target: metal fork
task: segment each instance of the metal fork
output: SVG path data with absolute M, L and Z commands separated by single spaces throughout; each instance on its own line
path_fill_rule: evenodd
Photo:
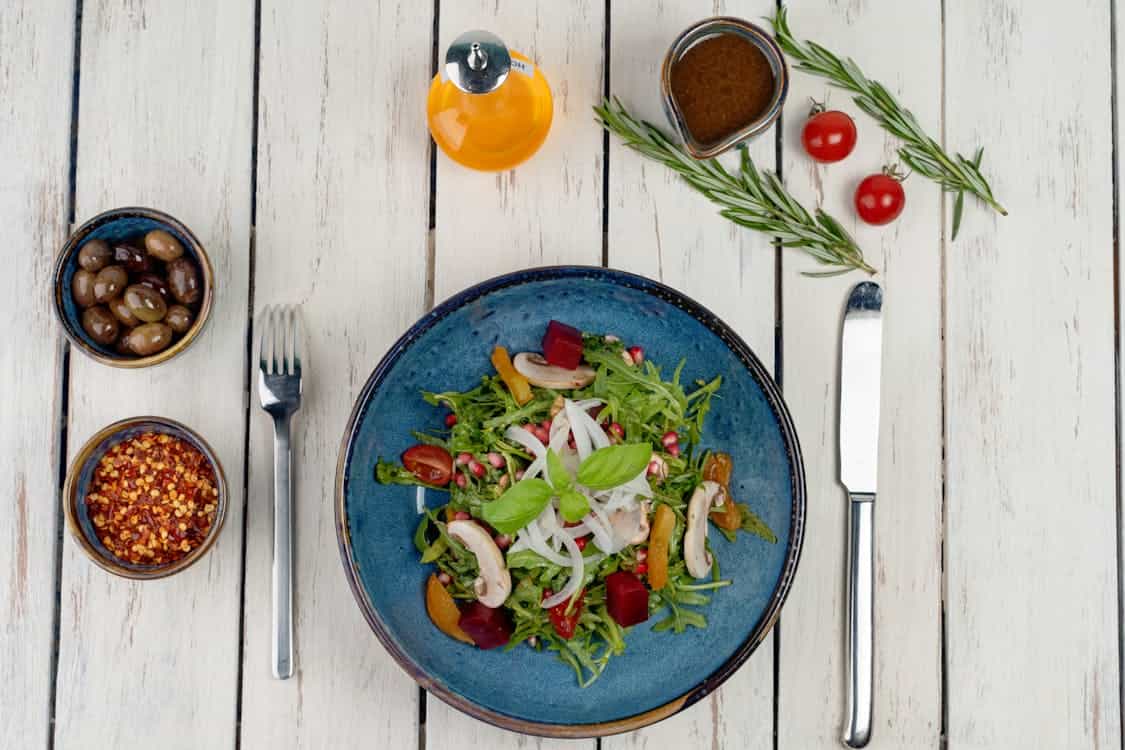
M 259 394 L 262 408 L 273 417 L 275 434 L 274 445 L 274 522 L 272 578 L 272 668 L 275 679 L 286 679 L 292 676 L 294 663 L 293 642 L 292 576 L 293 572 L 291 462 L 290 419 L 300 406 L 302 387 L 302 373 L 300 332 L 296 308 L 289 306 L 264 308 L 262 331 L 259 340 Z

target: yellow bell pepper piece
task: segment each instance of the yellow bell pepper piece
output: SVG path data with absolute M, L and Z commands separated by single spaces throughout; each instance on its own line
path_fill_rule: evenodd
M 491 357 L 491 362 L 517 403 L 521 406 L 529 402 L 532 398 L 531 386 L 527 379 L 514 368 L 506 348 L 501 346 L 496 346 L 493 350 Z
M 656 510 L 650 534 L 647 560 L 648 570 L 647 576 L 649 585 L 652 590 L 661 590 L 668 582 L 668 567 L 669 545 L 675 525 L 675 514 L 668 505 L 659 505 Z

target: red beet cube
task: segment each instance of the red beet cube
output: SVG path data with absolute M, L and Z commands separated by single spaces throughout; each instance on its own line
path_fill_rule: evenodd
M 551 320 L 548 325 L 547 330 L 542 341 L 542 349 L 544 357 L 549 364 L 568 370 L 574 370 L 579 366 L 583 351 L 582 333 L 578 330 L 555 320 Z
M 508 643 L 512 630 L 512 624 L 505 610 L 501 608 L 490 608 L 477 601 L 473 601 L 463 607 L 458 623 L 460 627 L 474 642 L 480 649 L 491 649 Z
M 649 593 L 643 583 L 632 573 L 625 571 L 618 571 L 606 577 L 607 597 L 607 610 L 616 622 L 624 628 L 647 620 Z

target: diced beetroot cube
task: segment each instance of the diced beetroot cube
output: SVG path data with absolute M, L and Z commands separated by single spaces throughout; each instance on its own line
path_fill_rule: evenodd
M 491 649 L 508 643 L 512 630 L 512 624 L 506 612 L 501 608 L 489 608 L 478 601 L 474 601 L 463 607 L 458 623 L 460 627 L 474 642 L 480 649 Z
M 625 571 L 618 571 L 606 577 L 607 597 L 607 610 L 616 622 L 624 628 L 647 620 L 649 593 L 643 583 L 632 573 Z
M 572 327 L 552 319 L 548 325 L 547 330 L 542 341 L 542 348 L 544 357 L 549 364 L 568 370 L 574 370 L 580 365 L 583 350 L 582 333 Z

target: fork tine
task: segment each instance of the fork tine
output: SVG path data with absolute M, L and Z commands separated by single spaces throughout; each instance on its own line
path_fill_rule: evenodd
M 286 305 L 281 308 L 281 314 L 279 318 L 279 333 L 282 339 L 282 364 L 285 374 L 291 375 L 293 371 L 291 362 L 293 345 L 292 340 L 291 329 L 292 309 L 290 305 Z
M 292 309 L 293 317 L 292 323 L 293 351 L 293 356 L 292 360 L 293 372 L 296 376 L 300 377 L 301 373 L 301 362 L 300 358 L 303 344 L 302 337 L 303 330 L 302 319 L 299 313 L 299 309 L 295 305 Z
M 265 374 L 270 374 L 270 359 L 272 355 L 270 320 L 272 308 L 267 305 L 262 309 L 258 335 L 259 367 L 261 372 Z
M 275 306 L 272 312 L 271 321 L 273 332 L 273 342 L 274 349 L 273 358 L 274 374 L 285 374 L 284 363 L 284 350 L 285 346 L 284 337 L 284 327 L 282 323 L 284 312 L 283 306 Z

